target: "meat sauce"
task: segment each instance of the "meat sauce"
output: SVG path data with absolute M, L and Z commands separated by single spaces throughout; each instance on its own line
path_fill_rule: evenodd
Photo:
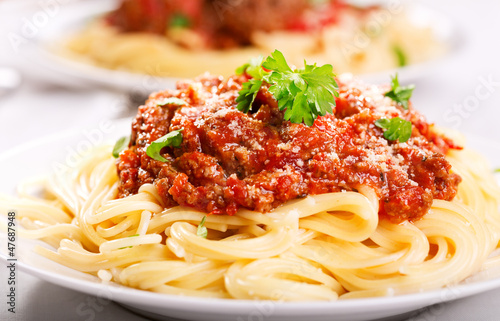
M 269 32 L 279 30 L 310 31 L 318 30 L 325 26 L 336 22 L 337 17 L 347 5 L 339 0 L 316 3 L 306 0 L 186 0 L 182 1 L 166 0 L 123 0 L 118 8 L 106 17 L 109 24 L 124 32 L 147 32 L 169 37 L 168 31 L 176 22 L 176 18 L 182 17 L 186 28 L 194 32 L 200 39 L 196 49 L 204 48 L 219 49 L 231 48 L 251 45 L 253 32 L 258 31 Z M 180 42 L 179 45 L 187 46 L 186 42 Z
M 453 172 L 444 155 L 451 148 L 460 148 L 447 138 L 436 133 L 424 117 L 411 107 L 406 111 L 384 95 L 390 88 L 362 84 L 347 78 L 338 79 L 339 92 L 334 113 L 318 118 L 311 127 L 283 120 L 283 112 L 278 109 L 277 102 L 265 86 L 261 88 L 249 114 L 237 111 L 235 102 L 246 76 L 234 76 L 226 80 L 219 77 L 206 75 L 196 79 L 178 82 L 177 89 L 152 94 L 144 105 L 140 107 L 132 126 L 130 147 L 121 153 L 116 163 L 120 180 L 119 198 L 137 193 L 140 186 L 146 183 L 154 184 L 167 207 L 178 205 L 188 206 L 212 214 L 234 214 L 240 207 L 267 213 L 287 201 L 311 195 L 344 191 L 358 191 L 361 186 L 370 186 L 380 198 L 380 216 L 396 223 L 407 220 L 414 221 L 422 217 L 429 209 L 434 199 L 452 200 L 462 179 Z M 373 124 L 382 117 L 389 118 L 400 117 L 412 122 L 412 136 L 406 143 L 385 140 L 382 129 Z M 182 128 L 183 141 L 179 147 L 164 147 L 161 153 L 169 162 L 161 162 L 147 156 L 146 149 L 150 143 L 170 132 Z M 176 97 L 185 101 L 187 105 L 157 105 L 168 97 Z

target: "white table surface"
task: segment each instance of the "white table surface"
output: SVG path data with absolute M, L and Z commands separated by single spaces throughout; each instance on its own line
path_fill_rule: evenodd
M 462 48 L 423 77 L 415 81 L 416 89 L 413 96 L 413 104 L 432 121 L 442 126 L 453 127 L 464 132 L 484 136 L 499 141 L 500 95 L 500 1 L 434 0 L 419 1 L 446 14 L 454 20 L 462 34 Z M 19 89 L 7 96 L 0 97 L 0 153 L 35 138 L 72 128 L 94 126 L 97 122 L 115 119 L 130 114 L 124 103 L 125 94 L 107 89 L 94 87 L 80 88 L 69 87 L 46 80 L 47 74 L 19 58 L 13 51 L 6 37 L 8 32 L 19 30 L 25 17 L 19 12 L 11 12 L 5 0 L 0 0 L 0 66 L 11 66 L 22 72 L 23 82 Z M 18 270 L 17 314 L 6 313 L 6 291 L 7 269 L 0 266 L 0 320 L 146 320 L 113 303 L 94 310 L 94 315 L 78 313 L 82 306 L 91 305 L 96 298 L 47 283 Z M 412 320 L 500 320 L 500 289 L 425 309 L 404 319 Z M 478 89 L 486 79 L 492 80 L 491 93 L 485 96 L 484 89 Z M 474 96 L 480 103 L 467 110 L 464 106 L 474 101 Z M 38 1 L 17 1 L 36 8 Z

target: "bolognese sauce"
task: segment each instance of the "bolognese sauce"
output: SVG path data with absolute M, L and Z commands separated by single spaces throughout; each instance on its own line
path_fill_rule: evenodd
M 462 179 L 451 171 L 451 166 L 444 156 L 449 148 L 460 149 L 450 139 L 438 134 L 422 115 L 410 107 L 407 111 L 384 95 L 387 87 L 363 84 L 349 78 L 338 78 L 339 92 L 334 113 L 318 117 L 310 127 L 285 121 L 276 101 L 265 85 L 261 87 L 249 113 L 237 111 L 235 101 L 244 82 L 248 80 L 246 76 L 234 76 L 225 80 L 221 77 L 205 75 L 193 80 L 179 81 L 175 90 L 168 90 L 152 94 L 139 111 L 133 123 L 129 148 L 123 151 L 117 161 L 117 168 L 120 180 L 119 197 L 135 194 L 142 185 L 148 183 L 154 184 L 167 207 L 182 205 L 213 214 L 234 214 L 240 207 L 267 213 L 287 201 L 311 195 L 333 192 L 357 191 L 363 186 L 368 186 L 376 192 L 380 200 L 379 217 L 398 223 L 406 220 L 415 221 L 427 213 L 434 199 L 452 200 Z M 383 130 L 375 125 L 377 119 L 399 117 L 412 123 L 412 133 L 410 139 L 404 143 L 389 141 L 383 136 Z M 181 129 L 183 138 L 180 147 L 164 147 L 160 154 L 169 161 L 163 162 L 150 158 L 146 153 L 147 147 L 154 141 L 170 132 Z M 161 104 L 169 96 L 183 100 L 186 104 Z
M 169 29 L 179 27 L 191 30 L 196 35 L 198 48 L 224 49 L 252 45 L 252 34 L 256 31 L 270 32 L 278 30 L 303 31 L 318 31 L 326 25 L 335 23 L 339 14 L 348 7 L 343 1 L 335 0 L 316 3 L 306 0 L 186 0 L 182 1 L 162 0 L 123 0 L 115 11 L 109 13 L 106 20 L 112 26 L 123 32 L 147 32 L 169 37 Z M 363 14 L 370 12 L 371 7 L 363 10 L 352 7 L 350 9 Z M 183 41 L 178 41 L 179 45 L 190 47 L 194 45 Z

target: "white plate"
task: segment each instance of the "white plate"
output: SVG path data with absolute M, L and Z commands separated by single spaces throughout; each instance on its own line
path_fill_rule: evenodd
M 174 86 L 176 78 L 169 78 L 155 77 L 121 71 L 110 70 L 71 60 L 53 53 L 47 49 L 48 45 L 56 43 L 73 32 L 80 30 L 91 20 L 111 10 L 117 6 L 117 0 L 90 0 L 86 1 L 71 2 L 60 7 L 61 12 L 52 18 L 49 25 L 42 29 L 29 50 L 23 52 L 27 57 L 27 63 L 45 68 L 51 72 L 46 76 L 58 76 L 58 80 L 66 84 L 79 84 L 83 82 L 111 87 L 124 90 L 137 90 L 152 91 Z M 406 6 L 408 16 L 411 21 L 424 27 L 430 26 L 438 40 L 446 45 L 449 49 L 448 53 L 443 57 L 420 63 L 381 72 L 358 75 L 363 80 L 377 83 L 390 81 L 390 76 L 397 72 L 403 81 L 409 81 L 421 77 L 431 71 L 436 64 L 443 59 L 449 58 L 452 53 L 456 52 L 463 42 L 455 26 L 449 18 L 442 14 L 419 4 L 409 3 Z
M 473 276 L 457 286 L 415 294 L 390 297 L 344 300 L 333 302 L 317 302 L 283 303 L 264 301 L 252 301 L 196 298 L 153 293 L 134 289 L 115 284 L 103 284 L 95 277 L 65 267 L 33 253 L 33 247 L 42 242 L 18 239 L 16 249 L 19 268 L 46 281 L 77 291 L 106 298 L 125 305 L 150 316 L 165 316 L 188 320 L 211 320 L 215 321 L 232 320 L 286 320 L 290 321 L 349 320 L 361 320 L 381 318 L 403 314 L 430 305 L 466 297 L 500 287 L 499 271 L 491 271 Z M 0 192 L 13 194 L 16 186 L 20 180 L 48 173 L 59 166 L 72 163 L 83 152 L 93 145 L 112 142 L 130 131 L 130 120 L 126 119 L 111 123 L 111 128 L 106 127 L 68 131 L 36 140 L 9 151 L 0 155 L 0 165 L 2 181 Z M 492 160 L 496 160 L 495 166 L 500 165 L 500 148 L 491 146 L 499 146 L 480 139 L 472 139 L 471 145 Z M 6 233 L 3 229 L 0 233 L 0 260 L 7 261 Z

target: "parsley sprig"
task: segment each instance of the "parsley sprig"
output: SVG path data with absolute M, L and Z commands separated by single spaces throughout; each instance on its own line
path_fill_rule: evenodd
M 411 137 L 412 129 L 412 123 L 403 119 L 399 117 L 397 117 L 390 119 L 384 118 L 378 119 L 375 123 L 376 126 L 385 129 L 383 136 L 388 140 L 394 141 L 399 140 L 400 144 L 406 142 Z
M 255 59 L 237 69 L 237 74 L 245 72 L 254 78 L 245 83 L 237 99 L 237 109 L 243 112 L 249 112 L 257 94 L 264 81 L 271 85 L 268 90 L 277 99 L 279 110 L 285 110 L 284 119 L 289 120 L 293 123 L 304 123 L 310 127 L 318 116 L 323 116 L 327 113 L 333 113 L 332 106 L 336 106 L 334 96 L 338 97 L 338 87 L 334 78 L 333 67 L 329 64 L 319 67 L 315 65 L 308 65 L 304 60 L 304 68 L 292 70 L 280 51 L 276 50 L 264 60 L 260 58 Z
M 149 145 L 146 150 L 146 154 L 150 157 L 156 160 L 164 162 L 168 162 L 168 160 L 159 154 L 163 148 L 168 146 L 173 147 L 178 147 L 181 145 L 183 137 L 182 134 L 183 129 L 181 128 L 180 130 L 176 130 L 172 131 L 156 140 Z
M 415 88 L 415 86 L 414 85 L 410 85 L 405 87 L 401 87 L 399 83 L 398 76 L 397 74 L 392 78 L 391 83 L 391 91 L 385 93 L 385 96 L 391 98 L 391 99 L 399 104 L 406 110 L 410 107 L 408 107 L 408 102 L 411 97 L 412 93 Z

